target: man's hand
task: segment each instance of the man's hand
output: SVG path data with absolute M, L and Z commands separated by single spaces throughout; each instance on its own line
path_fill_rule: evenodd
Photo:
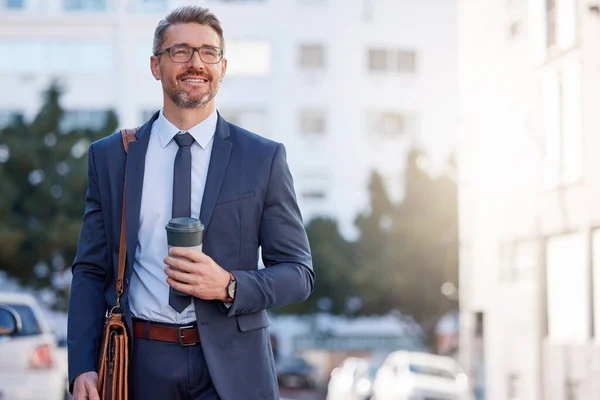
M 227 298 L 226 288 L 229 282 L 230 277 L 228 272 L 221 267 L 210 257 L 203 253 L 194 250 L 190 248 L 180 247 L 174 247 L 170 249 L 170 255 L 163 260 L 167 265 L 165 272 L 167 275 L 167 283 L 172 287 L 180 291 L 205 300 L 218 300 L 225 301 Z M 174 257 L 183 257 L 188 260 L 179 259 Z
M 82 375 L 77 376 L 74 382 L 73 395 L 73 400 L 100 400 L 97 388 L 98 382 L 98 373 L 94 371 L 89 371 L 81 374 Z

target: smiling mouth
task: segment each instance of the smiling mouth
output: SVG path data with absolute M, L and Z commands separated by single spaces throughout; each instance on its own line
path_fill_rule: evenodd
M 207 79 L 199 78 L 186 78 L 181 80 L 184 82 L 193 83 L 207 83 L 208 81 Z

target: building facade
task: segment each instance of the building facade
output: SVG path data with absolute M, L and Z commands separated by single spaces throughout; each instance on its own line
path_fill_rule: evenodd
M 600 10 L 598 2 L 581 0 L 503 0 L 477 1 L 461 0 L 458 7 L 459 41 L 459 184 L 461 323 L 461 357 L 471 374 L 478 399 L 550 399 L 554 400 L 595 399 L 600 395 L 600 232 L 600 158 L 595 155 L 600 146 Z
M 407 0 L 208 0 L 201 2 L 165 0 L 0 0 L 0 86 L 6 95 L 0 97 L 0 124 L 6 123 L 16 113 L 33 116 L 40 105 L 42 91 L 56 78 L 65 87 L 61 105 L 67 110 L 65 128 L 83 124 L 101 124 L 105 109 L 112 108 L 117 112 L 121 127 L 138 126 L 161 107 L 161 84 L 153 79 L 149 70 L 153 31 L 158 21 L 176 6 L 194 3 L 209 7 L 221 19 L 225 33 L 228 71 L 217 100 L 217 109 L 230 121 L 285 144 L 301 207 L 306 220 L 318 215 L 330 216 L 339 220 L 343 233 L 349 238 L 355 234 L 354 217 L 368 205 L 368 180 L 373 169 L 379 170 L 395 198 L 401 197 L 405 152 L 415 142 L 431 150 L 432 157 L 443 161 L 455 140 L 457 86 L 456 81 L 456 11 L 453 2 L 438 0 L 411 1 Z

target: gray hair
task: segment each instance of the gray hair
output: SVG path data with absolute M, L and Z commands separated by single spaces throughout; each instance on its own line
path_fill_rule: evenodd
M 154 54 L 158 53 L 164 43 L 167 28 L 174 24 L 195 23 L 211 27 L 217 34 L 220 40 L 220 46 L 224 54 L 225 44 L 222 27 L 220 22 L 216 16 L 206 8 L 200 6 L 190 5 L 177 8 L 165 17 L 165 19 L 160 21 L 157 26 L 154 33 L 153 48 L 152 50 Z

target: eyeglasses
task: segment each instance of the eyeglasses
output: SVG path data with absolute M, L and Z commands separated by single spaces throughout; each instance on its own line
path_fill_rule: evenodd
M 217 64 L 223 59 L 223 53 L 221 48 L 209 46 L 195 47 L 184 45 L 176 45 L 156 53 L 155 56 L 165 53 L 167 53 L 172 61 L 176 63 L 186 63 L 190 61 L 197 50 L 202 62 L 209 64 Z

